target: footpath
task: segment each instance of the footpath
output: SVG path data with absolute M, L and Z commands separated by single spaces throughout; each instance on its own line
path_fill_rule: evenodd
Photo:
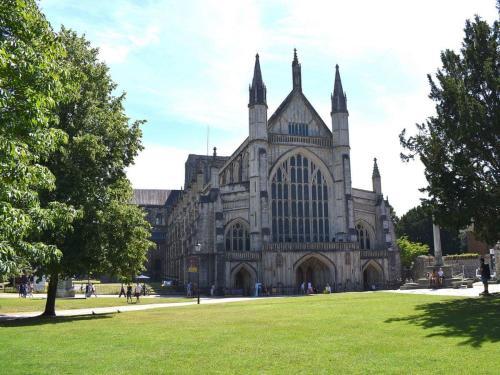
M 141 297 L 141 300 L 147 303 L 109 307 L 102 307 L 66 310 L 60 310 L 56 311 L 57 316 L 71 316 L 90 315 L 118 313 L 133 311 L 139 311 L 152 309 L 167 308 L 196 305 L 196 300 L 187 302 L 177 302 L 148 304 L 146 301 L 153 298 L 162 298 L 158 296 Z M 418 294 L 442 296 L 469 297 L 479 297 L 484 288 L 481 282 L 473 284 L 473 288 L 466 288 L 454 289 L 450 288 L 432 289 L 394 290 L 375 291 L 370 293 L 390 293 L 413 294 Z M 201 305 L 237 302 L 246 302 L 272 298 L 288 298 L 286 297 L 238 297 L 216 298 L 207 298 L 205 297 L 200 299 Z M 43 312 L 8 313 L 0 314 L 0 322 L 2 321 L 27 318 L 39 316 Z M 489 292 L 498 296 L 500 293 L 500 284 L 489 284 Z M 0 293 L 0 298 L 18 298 L 17 294 L 9 293 Z M 105 298 L 119 298 L 116 296 L 103 296 Z M 37 294 L 38 299 L 46 296 Z
M 398 290 L 386 290 L 382 292 L 396 293 L 407 294 L 421 294 L 428 295 L 445 296 L 468 297 L 479 297 L 481 292 L 483 291 L 483 284 L 479 282 L 474 283 L 472 288 L 460 288 L 456 289 L 450 288 L 426 289 L 420 289 Z M 489 284 L 488 288 L 491 294 L 500 293 L 500 284 Z
M 147 310 L 152 309 L 177 307 L 195 305 L 197 304 L 196 300 L 188 302 L 158 303 L 152 304 L 138 304 L 109 307 L 102 307 L 78 309 L 62 310 L 56 310 L 56 316 L 69 316 L 92 315 L 116 313 Z M 223 303 L 255 301 L 260 299 L 279 298 L 282 297 L 233 297 L 229 298 L 200 298 L 200 304 L 204 305 L 211 304 L 219 304 Z M 0 314 L 0 322 L 2 321 L 27 318 L 35 317 L 41 315 L 41 310 L 36 312 L 31 312 L 9 313 Z M 0 298 L 2 298 L 4 293 L 0 293 Z M 140 300 L 144 301 L 147 298 L 143 298 Z

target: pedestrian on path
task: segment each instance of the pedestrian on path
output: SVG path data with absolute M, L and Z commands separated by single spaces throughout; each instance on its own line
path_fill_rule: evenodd
M 480 262 L 480 268 L 481 280 L 483 284 L 484 288 L 484 291 L 480 294 L 483 295 L 489 295 L 488 286 L 488 282 L 491 277 L 491 273 L 490 270 L 489 265 L 485 263 L 485 259 L 481 257 Z
M 120 299 L 123 294 L 124 298 L 126 295 L 123 283 L 122 282 L 120 291 L 119 296 Z
M 128 283 L 126 295 L 127 297 L 127 303 L 129 303 L 129 300 L 131 304 L 132 302 L 132 286 L 129 284 Z
M 140 296 L 141 294 L 142 288 L 140 284 L 138 282 L 135 288 L 135 292 L 134 292 L 136 299 L 136 303 L 140 302 L 139 301 Z
M 96 289 L 95 284 L 94 286 L 91 282 L 90 287 L 90 294 L 91 292 L 90 298 L 93 294 L 97 299 Z

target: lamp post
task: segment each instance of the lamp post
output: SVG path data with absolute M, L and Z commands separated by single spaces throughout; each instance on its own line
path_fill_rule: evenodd
M 200 269 L 201 263 L 200 258 L 201 244 L 199 243 L 198 242 L 195 246 L 195 251 L 198 255 L 198 259 L 197 276 L 197 304 L 200 304 Z

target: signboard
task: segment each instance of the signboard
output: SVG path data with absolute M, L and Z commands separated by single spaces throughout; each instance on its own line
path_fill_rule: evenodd
M 199 264 L 199 258 L 197 257 L 189 257 L 188 260 L 188 272 L 191 273 L 196 273 L 198 272 Z

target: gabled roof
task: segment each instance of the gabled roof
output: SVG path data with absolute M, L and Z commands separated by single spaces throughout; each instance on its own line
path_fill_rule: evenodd
M 292 90 L 284 100 L 278 107 L 271 117 L 268 120 L 268 129 L 275 122 L 286 109 L 289 105 L 293 99 L 294 95 L 298 95 L 304 102 L 315 118 L 318 122 L 320 124 L 331 134 L 331 131 L 306 97 L 301 91 L 297 90 Z
M 171 191 L 172 190 L 152 189 L 134 189 L 133 194 L 132 203 L 141 206 L 153 205 L 156 206 L 163 206 L 165 203 Z

